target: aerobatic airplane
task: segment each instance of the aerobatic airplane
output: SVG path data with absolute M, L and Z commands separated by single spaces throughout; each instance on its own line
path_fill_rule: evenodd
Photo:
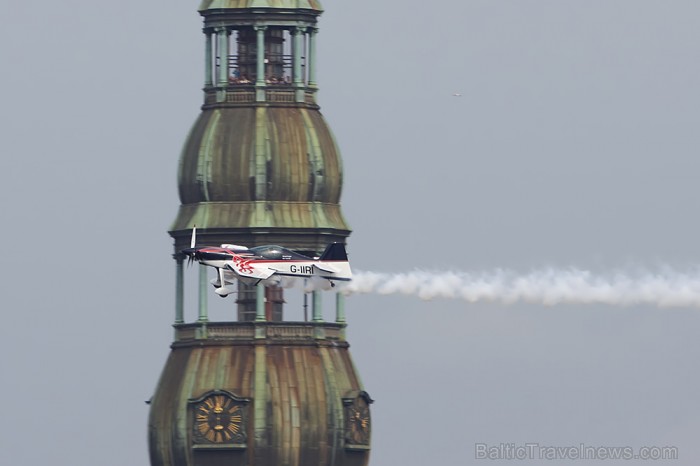
M 278 281 L 283 276 L 307 278 L 319 277 L 327 280 L 335 287 L 334 281 L 351 281 L 352 275 L 344 244 L 340 243 L 331 243 L 319 258 L 312 258 L 277 245 L 268 245 L 249 248 L 231 244 L 223 244 L 219 247 L 196 247 L 196 227 L 193 229 L 190 248 L 181 250 L 189 259 L 217 269 L 218 279 L 212 281 L 218 295 L 225 297 L 235 291 L 225 286 L 236 279 L 248 284 L 256 284 L 264 280 Z

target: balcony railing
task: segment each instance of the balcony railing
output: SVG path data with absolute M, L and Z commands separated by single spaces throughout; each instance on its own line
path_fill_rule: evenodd
M 204 101 L 205 105 L 212 105 L 222 101 L 217 98 L 217 92 L 225 91 L 225 103 L 246 105 L 256 102 L 256 88 L 252 85 L 231 85 L 224 88 L 214 87 L 206 88 Z M 275 103 L 292 104 L 296 102 L 296 91 L 294 87 L 286 85 L 268 85 L 264 87 L 265 93 L 265 102 L 270 103 Z M 315 90 L 306 88 L 304 91 L 304 105 L 316 105 L 315 94 Z
M 296 343 L 303 342 L 311 343 L 320 340 L 343 341 L 345 324 L 341 323 L 289 322 L 194 322 L 196 323 L 175 324 L 175 344 L 207 340 L 217 341 L 246 342 L 263 339 Z

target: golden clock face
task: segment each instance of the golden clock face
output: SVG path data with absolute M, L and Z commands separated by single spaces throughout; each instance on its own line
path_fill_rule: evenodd
M 352 406 L 348 408 L 348 439 L 352 444 L 365 445 L 369 443 L 370 435 L 370 418 L 368 405 L 360 405 L 358 406 Z
M 230 443 L 241 437 L 242 431 L 242 407 L 227 396 L 221 395 L 213 395 L 206 398 L 195 407 L 195 432 L 200 438 L 213 443 Z

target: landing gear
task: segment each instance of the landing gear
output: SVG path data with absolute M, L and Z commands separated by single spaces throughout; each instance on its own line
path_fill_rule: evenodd
M 215 290 L 215 291 L 219 296 L 223 298 L 227 297 L 230 293 L 230 290 L 226 288 L 226 283 L 224 277 L 224 271 L 222 268 L 218 268 L 218 275 L 220 287 Z

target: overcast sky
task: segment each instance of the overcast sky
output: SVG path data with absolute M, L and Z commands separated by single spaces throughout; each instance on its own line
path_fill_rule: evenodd
M 699 174 L 700 131 L 700 4 L 695 0 L 555 0 L 325 1 L 319 36 L 319 101 L 342 150 L 345 170 L 344 211 L 354 231 L 349 243 L 354 268 L 373 271 L 530 269 L 552 266 L 595 270 L 671 267 L 684 270 L 700 265 Z M 180 148 L 201 104 L 204 41 L 196 1 L 100 2 L 61 1 L 7 3 L 0 28 L 0 106 L 3 233 L 3 322 L 0 326 L 3 413 L 0 428 L 0 463 L 14 466 L 147 465 L 147 405 L 170 348 L 174 301 L 172 243 L 166 232 L 177 211 L 176 169 Z M 682 308 L 470 304 L 456 300 L 423 301 L 405 296 L 360 295 L 348 298 L 349 340 L 367 391 L 374 399 L 372 465 L 424 466 L 438 461 L 444 466 L 505 463 L 474 460 L 474 443 L 615 446 L 677 446 L 680 460 L 655 464 L 696 465 L 700 460 L 700 373 L 700 309 Z

